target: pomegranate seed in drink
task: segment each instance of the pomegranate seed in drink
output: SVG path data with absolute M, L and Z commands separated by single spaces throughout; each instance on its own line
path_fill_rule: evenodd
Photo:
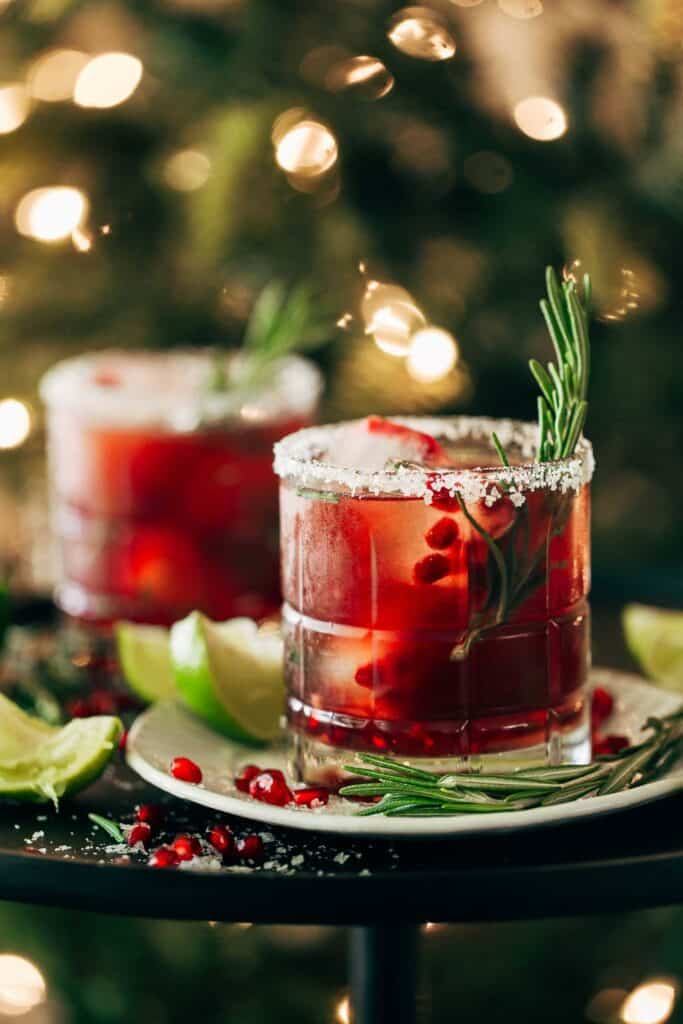
M 269 768 L 253 778 L 249 785 L 249 793 L 251 797 L 260 801 L 279 806 L 284 806 L 292 801 L 292 794 L 281 771 Z
M 449 559 L 444 555 L 435 553 L 426 556 L 415 564 L 413 568 L 413 575 L 416 583 L 425 584 L 431 584 L 436 582 L 448 575 L 451 567 Z
M 234 780 L 235 786 L 239 791 L 249 793 L 249 785 L 252 779 L 264 770 L 258 766 L 253 764 L 244 765 Z
M 443 517 L 436 522 L 427 532 L 425 536 L 426 543 L 432 548 L 437 549 L 444 549 L 449 547 L 454 543 L 458 536 L 458 529 L 457 525 L 453 519 L 447 517 Z
M 152 828 L 147 822 L 137 822 L 130 830 L 127 837 L 127 842 L 130 847 L 134 846 L 139 843 L 146 847 L 148 846 L 152 836 Z
M 313 808 L 324 806 L 328 803 L 329 795 L 328 790 L 322 787 L 307 787 L 294 791 L 294 800 L 297 806 L 301 806 Z
M 201 769 L 195 762 L 188 758 L 180 756 L 173 759 L 170 770 L 174 778 L 193 784 L 197 784 L 201 783 L 203 777 Z
M 128 730 L 124 730 L 121 735 L 118 746 L 120 751 L 125 753 L 127 747 L 128 735 Z
M 138 821 L 148 824 L 153 831 L 158 831 L 163 823 L 163 813 L 161 807 L 155 804 L 143 804 L 136 807 L 135 816 Z
M 174 839 L 172 846 L 181 861 L 187 861 L 191 860 L 195 857 L 200 856 L 202 852 L 201 844 L 198 838 L 184 834 L 180 834 Z
M 207 834 L 208 841 L 213 848 L 224 856 L 226 856 L 232 852 L 234 844 L 234 838 L 232 832 L 227 826 L 221 825 L 213 825 Z
M 239 839 L 235 840 L 235 852 L 242 860 L 260 861 L 264 855 L 264 849 L 262 840 L 258 835 L 252 834 Z
M 174 867 L 178 865 L 179 859 L 177 852 L 170 847 L 165 845 L 160 847 L 149 856 L 147 863 L 149 867 L 161 868 Z

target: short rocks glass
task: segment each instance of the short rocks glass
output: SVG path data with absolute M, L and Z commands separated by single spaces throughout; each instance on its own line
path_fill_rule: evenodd
M 429 766 L 462 767 L 580 762 L 590 758 L 587 693 L 590 652 L 589 612 L 590 562 L 589 530 L 592 448 L 582 439 L 574 455 L 558 462 L 534 463 L 537 427 L 531 424 L 460 417 L 398 420 L 378 432 L 367 427 L 370 420 L 302 430 L 276 445 L 276 471 L 281 478 L 281 544 L 289 726 L 292 738 L 294 770 L 302 779 L 332 781 L 356 751 L 372 751 Z M 495 429 L 512 465 L 503 469 L 489 440 Z
M 61 558 L 61 574 L 55 594 L 61 609 L 78 619 L 105 623 L 121 618 L 166 625 L 197 607 L 218 620 L 237 615 L 262 616 L 279 608 L 277 509 L 277 481 L 272 471 L 272 444 L 284 434 L 312 422 L 320 393 L 321 377 L 313 365 L 294 356 L 272 366 L 267 380 L 246 390 L 236 385 L 218 393 L 208 386 L 218 358 L 208 351 L 160 352 L 104 351 L 60 362 L 42 379 L 41 392 L 47 405 L 52 520 Z M 223 370 L 228 379 L 236 366 L 235 359 L 225 358 Z

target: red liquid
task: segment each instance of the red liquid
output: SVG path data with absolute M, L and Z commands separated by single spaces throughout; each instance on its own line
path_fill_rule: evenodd
M 64 610 L 82 619 L 107 622 L 120 618 L 167 625 L 196 608 L 219 620 L 242 614 L 259 618 L 279 608 L 277 509 L 277 482 L 272 470 L 272 444 L 285 434 L 306 424 L 299 417 L 267 424 L 218 427 L 185 433 L 172 433 L 152 428 L 121 429 L 88 424 L 64 409 L 52 411 L 50 423 L 55 526 L 62 557 L 62 583 L 56 595 Z
M 496 540 L 511 566 L 516 595 L 502 624 L 486 629 L 459 661 L 451 655 L 478 623 L 492 627 L 499 604 L 486 608 L 487 598 L 500 593 L 500 582 L 481 535 L 475 531 L 454 500 L 427 504 L 419 498 L 334 495 L 321 501 L 284 482 L 280 493 L 290 726 L 301 738 L 334 747 L 421 757 L 461 757 L 526 749 L 576 731 L 585 720 L 584 690 L 589 664 L 589 488 L 585 485 L 578 494 L 540 491 L 527 493 L 525 505 L 516 510 L 506 497 L 490 508 L 476 502 L 467 509 Z

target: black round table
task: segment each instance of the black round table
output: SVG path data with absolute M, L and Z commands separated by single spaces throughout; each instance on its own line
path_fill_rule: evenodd
M 159 795 L 117 762 L 103 780 L 56 813 L 53 809 L 4 805 L 0 813 L 0 899 L 136 916 L 233 922 L 352 925 L 350 969 L 354 1024 L 407 1024 L 414 1021 L 418 925 L 423 922 L 497 921 L 608 912 L 683 903 L 683 793 L 642 807 L 580 823 L 484 837 L 418 841 L 360 841 L 257 826 L 241 819 L 230 819 Z M 139 854 L 128 854 L 87 818 L 90 811 L 118 820 L 129 820 L 134 804 L 151 800 L 164 804 L 168 833 L 205 828 L 210 821 L 228 820 L 238 835 L 255 831 L 265 836 L 265 863 L 248 870 L 228 867 L 215 871 L 148 868 Z

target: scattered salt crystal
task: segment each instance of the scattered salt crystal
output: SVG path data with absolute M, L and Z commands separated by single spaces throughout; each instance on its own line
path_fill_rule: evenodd
M 299 854 L 293 857 L 292 857 L 290 862 L 292 866 L 298 866 L 304 863 L 305 858 L 303 854 Z
M 350 854 L 342 851 L 334 857 L 334 862 L 342 865 L 347 862 L 350 858 Z
M 366 877 L 371 875 L 371 871 L 369 869 L 365 868 L 359 872 L 359 876 Z
M 41 822 L 47 821 L 47 815 L 39 815 L 36 817 L 36 821 Z

